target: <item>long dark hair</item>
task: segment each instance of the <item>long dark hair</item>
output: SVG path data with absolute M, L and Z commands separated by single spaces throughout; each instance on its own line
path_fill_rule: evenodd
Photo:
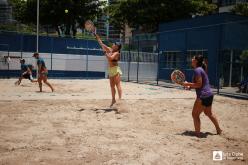
M 122 46 L 120 42 L 115 42 L 114 44 L 118 46 L 118 52 L 120 53 Z
M 197 60 L 197 65 L 196 63 L 197 67 L 201 67 L 206 71 L 207 66 L 205 62 L 205 59 L 203 55 L 198 55 L 194 56 L 194 59 Z
M 120 55 L 121 57 L 121 50 L 122 46 L 120 42 L 115 42 L 114 44 L 118 46 L 118 50 L 119 54 L 118 60 L 122 59 L 121 58 Z

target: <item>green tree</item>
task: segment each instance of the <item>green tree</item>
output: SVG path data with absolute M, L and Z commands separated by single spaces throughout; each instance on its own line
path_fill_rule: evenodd
M 124 29 L 124 25 L 127 24 L 133 28 L 138 28 L 142 27 L 143 31 L 148 32 L 156 31 L 158 27 L 159 23 L 164 22 L 172 21 L 180 19 L 189 18 L 193 15 L 206 15 L 213 12 L 217 7 L 216 5 L 212 4 L 205 0 L 155 0 L 157 1 L 151 0 L 119 0 L 116 4 L 110 5 L 107 9 L 110 16 L 110 22 L 119 28 Z
M 58 33 L 59 37 L 61 34 L 61 30 L 65 32 L 65 35 L 69 36 L 71 35 L 75 36 L 76 34 L 77 25 L 81 27 L 83 23 L 87 19 L 92 19 L 101 14 L 102 12 L 101 6 L 104 3 L 99 0 L 44 0 L 40 0 L 40 25 L 49 25 L 54 27 Z M 11 0 L 13 5 L 16 6 L 14 12 L 15 10 L 15 15 L 19 15 L 21 13 L 22 17 L 14 17 L 22 23 L 31 23 L 36 24 L 37 0 L 25 0 L 27 1 L 21 0 L 22 1 L 15 0 Z M 24 9 L 21 12 L 17 9 L 20 4 L 20 2 Z M 72 29 L 72 35 L 70 32 Z
M 242 68 L 244 72 L 243 75 L 245 79 L 248 75 L 248 48 L 247 50 L 243 50 L 240 56 L 241 68 Z
M 248 50 L 243 50 L 240 56 L 241 61 L 242 65 L 247 66 L 248 64 Z
M 25 20 L 25 16 L 26 18 L 25 13 L 27 9 L 26 2 L 27 1 L 21 0 L 10 0 L 10 2 L 12 6 L 13 11 L 13 15 L 14 19 L 18 20 L 22 22 L 26 21 Z
M 240 3 L 236 5 L 235 5 L 233 9 L 232 8 L 232 12 L 234 12 L 234 13 L 239 15 L 248 16 L 248 3 Z

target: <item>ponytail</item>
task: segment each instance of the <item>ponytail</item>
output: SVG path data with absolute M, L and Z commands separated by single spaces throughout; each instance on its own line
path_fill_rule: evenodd
M 205 72 L 207 68 L 207 65 L 204 60 L 201 67 L 204 69 Z
M 201 55 L 197 55 L 194 57 L 197 61 L 197 67 L 202 67 L 205 72 L 207 68 L 207 65 L 203 56 Z

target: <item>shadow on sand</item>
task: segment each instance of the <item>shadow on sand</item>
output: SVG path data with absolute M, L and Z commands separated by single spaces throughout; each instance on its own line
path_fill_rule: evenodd
M 101 113 L 102 110 L 104 112 L 102 113 L 107 113 L 115 111 L 113 112 L 118 113 L 118 109 L 117 108 L 113 108 L 112 107 L 108 108 L 98 108 L 90 109 L 96 112 L 97 113 Z M 79 112 L 84 111 L 87 109 L 82 108 L 77 111 L 81 111 Z
M 193 137 L 196 136 L 194 131 L 187 131 L 189 130 L 183 132 L 181 133 L 176 134 L 178 135 L 185 136 L 189 136 Z M 209 132 L 201 132 L 200 135 L 199 139 L 200 138 L 207 138 L 207 136 L 208 136 L 211 135 L 209 136 L 217 135 Z

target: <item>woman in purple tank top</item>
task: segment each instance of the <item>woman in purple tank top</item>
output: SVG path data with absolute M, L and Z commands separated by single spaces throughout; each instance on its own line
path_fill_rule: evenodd
M 211 90 L 208 77 L 205 71 L 206 66 L 204 63 L 204 58 L 202 55 L 198 55 L 193 57 L 192 62 L 192 66 L 194 69 L 194 74 L 193 81 L 192 83 L 188 82 L 184 82 L 182 85 L 188 88 L 195 88 L 197 97 L 195 101 L 194 106 L 192 112 L 192 116 L 194 121 L 195 133 L 197 137 L 200 137 L 200 123 L 201 125 L 200 119 L 200 115 L 203 111 L 207 117 L 208 116 L 215 126 L 217 133 L 217 134 L 221 134 L 222 130 L 220 128 L 216 117 L 212 114 L 212 110 L 213 94 Z

